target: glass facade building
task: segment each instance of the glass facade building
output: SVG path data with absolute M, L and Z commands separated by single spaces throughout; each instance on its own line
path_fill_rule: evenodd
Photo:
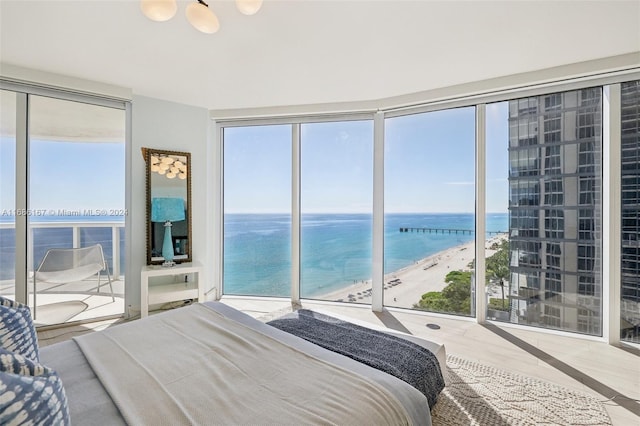
M 509 159 L 510 267 L 511 273 L 509 322 L 589 334 L 600 335 L 602 331 L 601 217 L 602 147 L 602 88 L 588 88 L 579 90 L 519 99 L 509 102 Z
M 621 220 L 621 336 L 622 340 L 640 343 L 640 81 L 634 81 L 621 84 Z

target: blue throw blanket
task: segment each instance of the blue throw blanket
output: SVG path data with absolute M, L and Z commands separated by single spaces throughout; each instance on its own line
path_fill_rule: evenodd
M 424 394 L 427 398 L 429 407 L 433 408 L 439 394 L 445 386 L 444 381 L 437 358 L 431 351 L 416 344 L 396 336 L 363 327 L 312 311 L 302 309 L 267 323 L 267 324 L 307 340 L 320 346 L 348 357 L 392 375 L 410 384 Z

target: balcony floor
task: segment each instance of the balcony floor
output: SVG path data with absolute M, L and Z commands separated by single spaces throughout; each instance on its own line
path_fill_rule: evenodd
M 96 278 L 57 285 L 46 283 L 38 283 L 38 292 L 36 298 L 37 304 L 34 317 L 34 322 L 38 327 L 62 324 L 79 321 L 90 321 L 98 318 L 116 315 L 122 315 L 124 311 L 124 292 L 125 284 L 123 279 L 112 280 L 114 301 L 112 298 L 108 282 L 102 277 L 99 293 L 97 287 L 98 282 Z M 12 281 L 1 283 L 0 288 L 0 295 L 14 299 L 14 285 Z M 33 294 L 29 293 L 29 304 L 33 305 Z

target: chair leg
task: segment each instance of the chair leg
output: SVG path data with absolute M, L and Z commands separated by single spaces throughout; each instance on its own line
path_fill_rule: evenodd
M 112 280 L 110 274 L 108 265 L 106 265 L 106 274 L 109 284 L 112 298 L 112 302 L 115 302 L 115 298 L 114 296 L 112 284 Z

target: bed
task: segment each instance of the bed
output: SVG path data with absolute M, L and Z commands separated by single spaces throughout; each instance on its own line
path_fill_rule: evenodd
M 431 425 L 429 401 L 421 391 L 392 375 L 257 320 L 222 303 L 205 302 L 124 324 L 40 349 L 40 361 L 57 372 L 64 383 L 71 421 L 79 425 L 160 424 L 401 424 Z M 444 358 L 444 347 L 410 336 L 415 343 L 434 350 L 438 365 Z

